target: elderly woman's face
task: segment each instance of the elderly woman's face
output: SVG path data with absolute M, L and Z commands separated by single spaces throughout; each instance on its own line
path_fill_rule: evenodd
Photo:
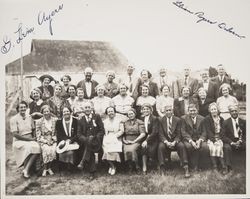
M 217 115 L 218 114 L 218 110 L 217 106 L 214 105 L 210 107 L 210 111 L 211 115 Z
M 205 99 L 207 95 L 206 92 L 207 91 L 202 90 L 201 91 L 200 90 L 198 94 L 200 98 L 201 99 Z
M 162 90 L 162 92 L 164 96 L 168 96 L 169 94 L 169 90 L 168 86 L 164 86 Z
M 69 109 L 67 108 L 63 108 L 63 112 L 61 113 L 63 113 L 63 117 L 66 119 L 69 119 L 71 114 Z
M 114 109 L 110 107 L 110 108 L 107 109 L 107 114 L 109 117 L 110 118 L 114 118 L 115 114 L 115 113 Z
M 148 72 L 146 71 L 142 71 L 141 74 L 141 78 L 143 81 L 147 81 L 149 79 L 148 74 Z
M 50 79 L 48 78 L 44 78 L 43 82 L 43 86 L 47 87 L 50 83 Z
M 76 95 L 76 91 L 74 87 L 70 86 L 68 90 L 70 96 L 75 96 Z
M 143 107 L 142 110 L 143 115 L 146 116 L 150 115 L 151 111 L 152 110 L 148 107 Z
M 188 88 L 184 88 L 182 91 L 183 98 L 184 97 L 186 98 L 189 97 L 190 92 Z
M 107 77 L 108 82 L 113 82 L 114 78 L 115 78 L 113 74 L 108 74 Z
M 149 89 L 146 87 L 142 87 L 142 96 L 148 96 L 149 92 Z
M 120 88 L 120 94 L 124 96 L 125 94 L 126 96 L 127 90 L 127 89 L 125 85 L 122 85 Z
M 26 105 L 24 104 L 19 104 L 19 113 L 21 114 L 25 114 L 27 109 Z
M 229 94 L 229 89 L 227 87 L 223 87 L 222 90 L 222 95 L 224 96 L 228 96 Z
M 41 98 L 39 97 L 41 97 L 39 92 L 35 90 L 32 91 L 32 96 L 34 100 L 37 100 Z
M 62 90 L 60 86 L 56 86 L 54 91 L 56 96 L 59 96 L 61 94 Z
M 63 83 L 66 87 L 68 85 L 70 81 L 68 77 L 64 76 L 62 80 Z
M 128 118 L 132 120 L 133 119 L 134 119 L 136 115 L 135 114 L 133 111 L 128 111 Z
M 97 95 L 99 96 L 103 96 L 104 94 L 104 89 L 101 87 L 97 89 Z
M 43 111 L 43 114 L 45 118 L 49 118 L 51 116 L 51 112 L 49 108 L 45 108 Z
M 77 93 L 77 95 L 79 99 L 83 99 L 84 97 L 84 92 L 82 90 L 78 90 Z

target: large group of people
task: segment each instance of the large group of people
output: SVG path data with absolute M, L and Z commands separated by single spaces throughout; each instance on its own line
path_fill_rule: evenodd
M 32 101 L 28 103 L 24 101 L 19 102 L 17 108 L 17 114 L 10 119 L 10 128 L 13 135 L 13 147 L 17 165 L 19 167 L 23 166 L 23 177 L 30 178 L 32 166 L 40 156 L 43 166 L 42 176 L 53 175 L 52 161 L 56 160 L 67 165 L 67 169 L 81 168 L 88 170 L 93 179 L 97 170 L 97 161 L 106 161 L 109 166 L 108 171 L 109 175 L 116 175 L 118 163 L 125 164 L 130 172 L 137 171 L 147 175 L 149 161 L 157 162 L 159 172 L 164 175 L 166 166 L 171 160 L 171 152 L 176 150 L 186 178 L 190 177 L 191 170 L 197 172 L 203 163 L 205 159 L 209 160 L 215 172 L 220 172 L 225 175 L 232 170 L 232 151 L 245 150 L 246 140 L 246 122 L 239 117 L 239 108 L 238 101 L 231 93 L 230 79 L 226 75 L 224 66 L 218 65 L 218 76 L 210 79 L 208 70 L 202 70 L 201 75 L 201 81 L 190 76 L 190 68 L 184 68 L 184 76 L 170 83 L 165 67 L 161 69 L 159 78 L 153 78 L 149 70 L 142 70 L 139 77 L 134 76 L 134 66 L 128 66 L 126 75 L 114 83 L 116 75 L 114 71 L 107 71 L 106 76 L 107 80 L 103 85 L 92 79 L 93 71 L 90 67 L 85 68 L 84 74 L 85 78 L 76 85 L 71 84 L 71 77 L 65 74 L 61 79 L 62 84 L 56 83 L 54 87 L 49 84 L 55 79 L 49 75 L 44 75 L 39 78 L 42 85 L 32 90 L 30 96 Z

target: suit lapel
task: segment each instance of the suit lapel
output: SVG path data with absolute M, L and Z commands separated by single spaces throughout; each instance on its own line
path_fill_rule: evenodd
M 167 131 L 168 132 L 167 118 L 165 115 L 162 119 L 162 125 L 165 133 L 164 133 L 167 137 L 168 135 Z
M 173 115 L 172 118 L 172 134 L 175 130 L 177 125 L 177 121 L 175 117 Z
M 190 127 L 193 128 L 193 125 L 191 117 L 188 115 L 186 120 Z M 196 120 L 196 122 L 197 122 L 197 121 Z

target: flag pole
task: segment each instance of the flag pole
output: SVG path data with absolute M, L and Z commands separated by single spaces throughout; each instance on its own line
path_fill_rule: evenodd
M 20 73 L 21 77 L 21 85 L 20 98 L 22 102 L 23 98 L 23 43 L 21 39 L 21 47 L 20 45 L 21 49 L 21 61 L 20 59 L 21 63 L 21 75 Z

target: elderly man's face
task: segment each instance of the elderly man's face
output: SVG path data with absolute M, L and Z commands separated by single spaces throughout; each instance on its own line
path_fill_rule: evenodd
M 127 70 L 127 74 L 129 75 L 133 75 L 132 74 L 134 70 L 134 68 L 132 66 L 128 66 Z
M 230 110 L 229 110 L 232 118 L 236 119 L 238 117 L 239 111 L 235 106 L 234 108 L 230 108 Z
M 184 74 L 185 76 L 189 76 L 190 74 L 190 69 L 189 68 L 185 68 L 184 70 Z
M 107 77 L 108 82 L 112 83 L 114 78 L 115 77 L 111 74 L 110 73 Z
M 90 81 L 92 77 L 92 73 L 90 72 L 86 72 L 85 75 L 85 79 L 88 81 Z
M 189 115 L 193 118 L 195 118 L 197 116 L 198 112 L 197 108 L 193 107 L 191 107 L 188 109 Z
M 90 115 L 92 110 L 92 107 L 90 103 L 86 103 L 84 107 L 84 112 L 86 115 Z
M 161 69 L 163 70 L 160 71 L 160 76 L 163 77 L 167 76 L 166 75 L 166 70 Z
M 165 113 L 168 118 L 170 118 L 173 114 L 173 108 L 171 107 L 166 107 L 165 109 Z
M 209 75 L 208 71 L 203 71 L 205 72 L 202 72 L 201 76 L 203 81 L 207 81 L 209 79 Z
M 223 75 L 225 75 L 225 71 L 224 67 L 219 67 L 218 70 L 218 74 L 222 76 Z

